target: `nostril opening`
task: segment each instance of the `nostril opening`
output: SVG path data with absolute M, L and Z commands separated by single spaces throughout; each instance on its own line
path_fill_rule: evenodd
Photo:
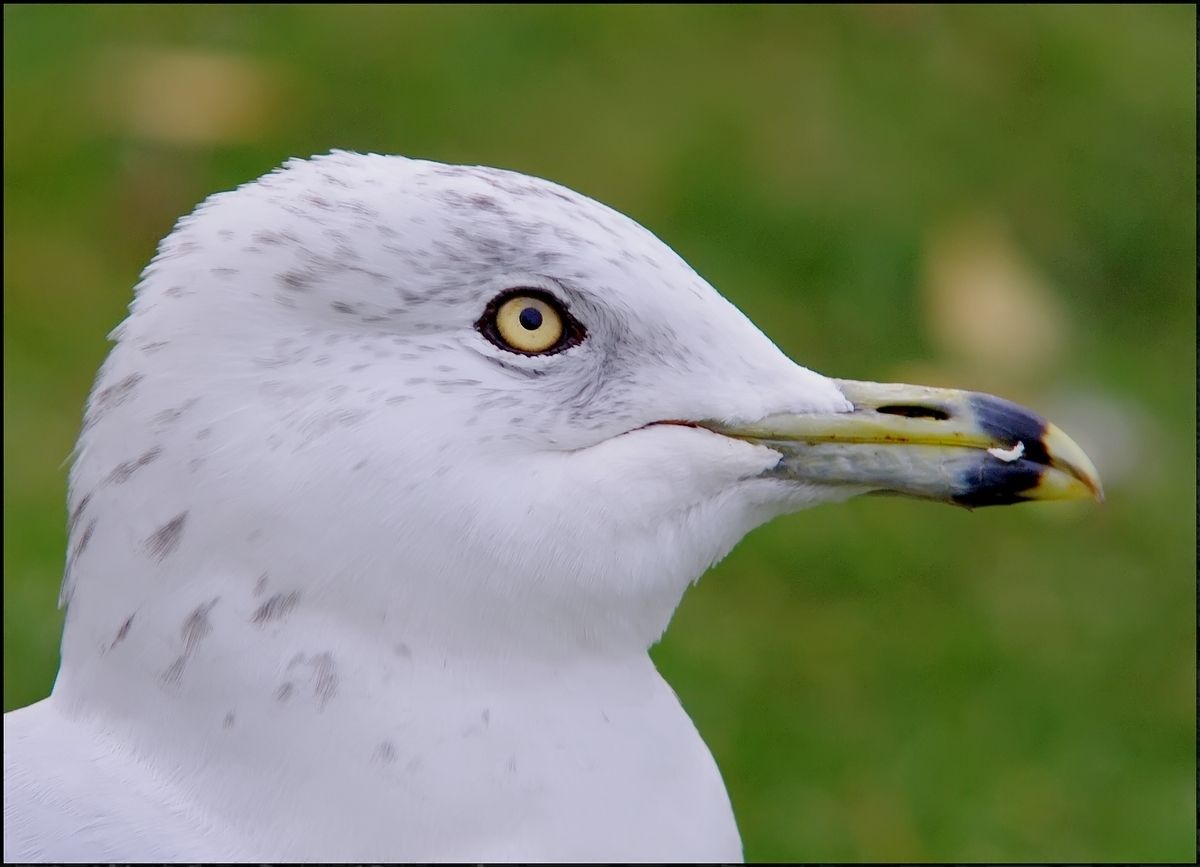
M 938 420 L 946 420 L 950 418 L 949 413 L 935 407 L 907 405 L 889 405 L 878 407 L 876 411 L 881 413 L 902 416 L 910 418 L 924 418 Z

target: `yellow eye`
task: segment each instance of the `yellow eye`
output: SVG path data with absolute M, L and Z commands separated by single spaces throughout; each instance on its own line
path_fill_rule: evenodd
M 504 300 L 496 310 L 494 316 L 495 334 L 507 349 L 526 354 L 542 354 L 558 348 L 563 339 L 565 329 L 564 314 L 550 299 L 524 294 L 516 294 Z
M 494 345 L 509 352 L 527 356 L 552 355 L 581 343 L 587 336 L 587 331 L 581 322 L 572 315 L 555 295 L 540 288 L 515 287 L 504 292 L 492 299 L 481 317 L 475 324 L 477 330 Z

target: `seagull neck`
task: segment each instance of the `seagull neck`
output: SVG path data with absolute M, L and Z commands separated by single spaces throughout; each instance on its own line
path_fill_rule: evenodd
M 343 763 L 386 762 L 400 743 L 437 742 L 449 730 L 467 737 L 501 722 L 520 731 L 523 719 L 541 719 L 591 709 L 599 721 L 621 709 L 635 717 L 651 705 L 674 702 L 647 653 L 586 650 L 537 654 L 529 643 L 502 654 L 464 645 L 454 648 L 427 643 L 417 633 L 405 641 L 381 629 L 369 635 L 327 616 L 296 610 L 269 628 L 221 616 L 219 603 L 206 611 L 207 626 L 194 628 L 192 640 L 163 657 L 161 637 L 145 627 L 138 635 L 132 626 L 120 646 L 83 664 L 64 664 L 55 688 L 54 703 L 74 718 L 101 720 L 105 731 L 132 731 L 150 761 L 177 751 L 180 742 L 190 744 L 199 763 L 193 772 L 220 774 L 214 757 L 222 756 L 234 762 L 227 772 L 242 778 L 278 773 L 285 765 L 295 787 L 308 787 L 304 774 Z M 290 741 L 282 744 L 272 734 L 287 725 Z M 328 799 L 328 792 L 312 792 L 314 799 Z M 219 739 L 221 750 L 208 749 Z
M 316 605 L 311 593 L 277 592 L 237 579 L 218 586 L 210 579 L 204 595 L 165 595 L 145 601 L 131 616 L 118 615 L 105 624 L 69 615 L 63 643 L 63 664 L 54 693 L 75 708 L 97 707 L 137 716 L 139 707 L 169 705 L 185 695 L 191 705 L 198 692 L 216 713 L 237 715 L 239 703 L 283 707 L 307 701 L 321 712 L 339 696 L 358 691 L 364 703 L 386 701 L 395 680 L 429 684 L 434 693 L 468 692 L 480 683 L 514 680 L 552 683 L 567 671 L 625 670 L 647 666 L 649 641 L 598 616 L 596 629 L 575 628 L 562 612 L 505 610 L 504 606 L 459 605 L 457 618 L 438 615 L 448 609 L 384 605 L 371 609 Z

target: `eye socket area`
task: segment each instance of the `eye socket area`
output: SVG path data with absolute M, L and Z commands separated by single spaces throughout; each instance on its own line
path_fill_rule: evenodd
M 496 346 L 507 351 L 529 356 L 552 355 L 580 343 L 586 335 L 584 327 L 570 314 L 559 300 L 544 290 L 532 288 L 515 288 L 503 292 L 491 301 L 476 325 L 481 334 Z

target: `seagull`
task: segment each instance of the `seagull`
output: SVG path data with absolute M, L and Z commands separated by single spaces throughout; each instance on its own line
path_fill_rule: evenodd
M 1102 495 L 1098 475 L 1085 454 L 1064 432 L 1023 407 L 983 393 L 830 379 L 795 363 L 655 235 L 624 215 L 558 184 L 499 169 L 339 151 L 286 165 L 234 191 L 213 195 L 174 227 L 145 271 L 89 398 L 70 473 L 61 665 L 50 697 L 4 716 L 4 859 L 67 862 L 146 861 L 741 861 L 742 843 L 720 771 L 685 710 L 649 658 L 687 588 L 755 526 L 805 507 L 880 491 L 971 507 Z

